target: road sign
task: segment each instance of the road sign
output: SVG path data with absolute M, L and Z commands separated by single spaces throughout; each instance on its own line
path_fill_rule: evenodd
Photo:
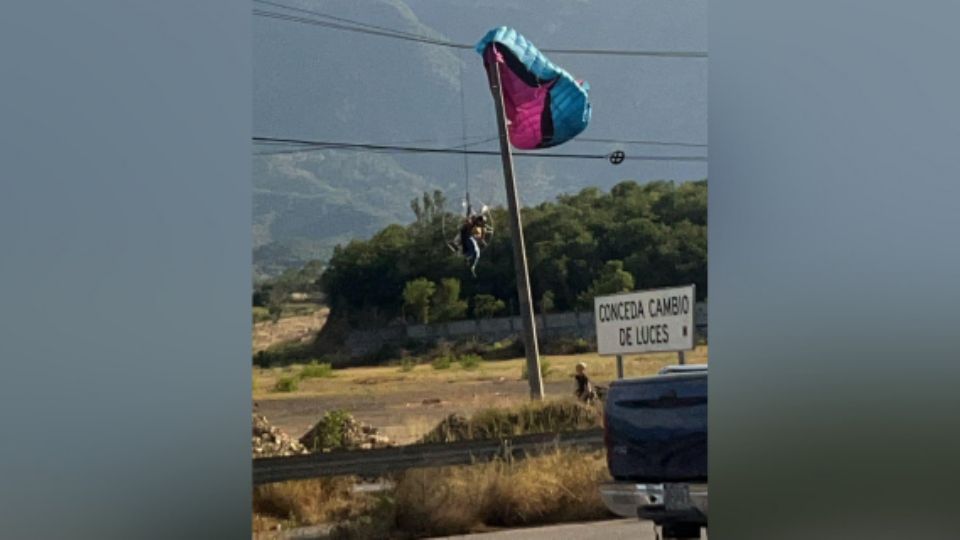
M 694 338 L 695 330 L 694 316 L 695 306 L 695 285 L 678 287 L 639 291 L 595 298 L 594 307 L 598 352 L 603 355 L 635 354 L 653 352 L 668 352 L 692 350 L 695 344 Z

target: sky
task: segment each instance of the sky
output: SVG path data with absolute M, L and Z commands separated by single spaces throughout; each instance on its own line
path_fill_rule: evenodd
M 468 142 L 497 136 L 494 108 L 480 57 L 475 52 L 254 16 L 253 124 L 255 136 L 384 144 L 411 143 L 435 147 L 461 145 L 465 131 Z M 541 48 L 707 51 L 706 0 L 504 0 L 267 0 L 274 3 L 473 46 L 489 29 L 503 25 L 514 27 Z M 410 191 L 427 187 L 443 189 L 453 202 L 462 199 L 468 179 L 473 197 L 495 205 L 505 203 L 499 157 L 470 156 L 465 164 L 462 156 L 412 155 L 378 155 L 379 165 L 347 164 L 328 155 L 254 157 L 255 225 L 260 227 L 262 242 L 280 239 L 288 233 L 266 222 L 286 212 L 276 197 L 299 193 L 296 182 L 317 184 L 332 185 L 345 205 L 392 208 L 374 222 L 406 221 Z M 551 60 L 591 85 L 592 123 L 580 137 L 707 143 L 707 59 L 550 54 Z M 552 151 L 603 154 L 622 148 L 629 159 L 618 167 L 601 160 L 522 158 L 516 160 L 518 186 L 523 204 L 535 204 L 591 185 L 607 190 L 622 180 L 699 180 L 707 177 L 707 163 L 637 161 L 629 158 L 645 155 L 706 155 L 706 149 L 582 142 L 575 139 Z M 366 197 L 375 190 L 362 179 L 366 165 L 370 175 L 380 175 L 384 169 L 401 169 L 373 202 Z M 316 16 L 254 1 L 254 9 L 294 15 L 317 20 Z M 398 204 L 380 201 L 392 193 L 402 200 Z M 473 148 L 497 150 L 496 140 Z M 256 197 L 269 194 L 271 202 L 258 205 Z M 372 231 L 360 226 L 354 236 L 363 237 Z M 345 175 L 355 180 L 336 184 Z M 301 205 L 294 212 L 311 212 Z M 364 192 L 351 192 L 351 184 Z

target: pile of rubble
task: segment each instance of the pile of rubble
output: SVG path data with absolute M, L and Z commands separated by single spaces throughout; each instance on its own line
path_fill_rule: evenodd
M 341 411 L 334 411 L 327 414 L 304 435 L 300 439 L 299 443 L 310 451 L 328 451 L 336 449 L 367 449 L 389 447 L 395 446 L 387 436 L 380 434 L 377 428 L 357 420 L 353 416 Z
M 252 442 L 253 458 L 297 455 L 310 453 L 306 447 L 298 441 L 292 438 L 276 427 L 272 427 L 264 415 L 253 414 Z
M 464 416 L 456 414 L 451 414 L 445 418 L 432 430 L 421 438 L 418 442 L 425 443 L 448 443 L 473 439 L 473 432 L 471 422 Z

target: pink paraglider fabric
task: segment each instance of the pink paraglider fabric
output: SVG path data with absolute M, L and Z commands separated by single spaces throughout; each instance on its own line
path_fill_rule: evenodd
M 591 107 L 588 96 L 589 85 L 586 81 L 575 79 L 571 74 L 550 61 L 528 40 L 511 27 L 498 27 L 488 32 L 474 49 L 483 57 L 489 78 L 496 67 L 500 74 L 505 105 L 505 113 L 509 122 L 509 135 L 513 146 L 522 149 L 540 149 L 556 146 L 572 139 L 585 130 L 591 117 Z
M 510 69 L 504 69 L 505 63 L 503 56 L 494 45 L 487 49 L 485 60 L 488 66 L 493 67 L 495 62 L 500 71 L 504 100 L 505 110 L 509 123 L 509 131 L 510 141 L 513 146 L 520 149 L 538 149 L 545 137 L 542 121 L 544 114 L 544 110 L 548 108 L 549 92 L 555 81 L 551 81 L 539 86 L 530 86 L 525 82 Z

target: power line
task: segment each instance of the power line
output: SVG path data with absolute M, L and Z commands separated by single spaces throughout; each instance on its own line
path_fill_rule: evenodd
M 264 10 L 255 9 L 253 13 L 257 16 L 329 28 L 355 32 L 460 49 L 474 49 L 473 45 L 444 40 L 353 20 L 335 16 L 313 10 L 299 8 L 265 0 L 254 0 L 254 2 L 349 24 L 353 26 Z M 630 56 L 676 58 L 708 58 L 707 52 L 691 51 L 654 51 L 607 49 L 545 48 L 541 52 L 554 54 Z
M 260 137 L 252 137 L 253 142 L 261 144 L 278 144 L 307 145 L 317 150 L 326 149 L 369 151 L 395 151 L 401 153 L 448 154 L 459 154 L 500 156 L 500 152 L 491 150 L 468 150 L 464 148 L 437 148 L 396 145 L 390 145 L 309 140 L 288 138 Z M 516 152 L 513 156 L 553 158 L 594 159 L 608 159 L 608 154 L 561 153 L 539 152 Z M 649 161 L 670 161 L 707 162 L 707 156 L 657 156 L 644 155 L 640 156 L 627 156 L 625 159 Z
M 401 34 L 394 31 L 383 31 L 372 29 L 366 29 L 358 27 L 353 27 L 335 23 L 302 17 L 269 11 L 254 9 L 253 14 L 257 16 L 329 28 L 356 32 L 373 35 L 442 46 L 458 48 L 472 48 L 471 46 L 463 44 L 455 44 L 451 42 L 416 36 Z
M 672 146 L 687 147 L 706 148 L 709 146 L 704 143 L 697 143 L 666 141 L 642 140 L 625 140 L 609 138 L 600 138 L 578 137 L 572 141 L 606 143 L 629 144 L 661 146 Z
M 363 22 L 341 17 L 331 15 L 312 10 L 290 6 L 266 0 L 253 0 L 253 2 L 266 5 L 277 7 L 291 11 L 307 14 L 323 18 L 350 24 L 371 29 L 378 30 L 400 35 L 404 35 L 420 39 L 428 37 L 420 35 Z
M 262 156 L 270 156 L 282 154 L 299 154 L 305 152 L 315 152 L 319 150 L 335 150 L 342 147 L 340 145 L 345 143 L 319 143 L 317 144 L 305 144 L 300 148 L 262 152 L 257 152 L 253 155 Z M 384 149 L 370 149 L 370 153 L 403 153 L 395 149 L 400 148 L 405 148 L 411 144 L 427 142 L 431 142 L 431 140 L 422 140 L 403 143 L 372 145 L 375 146 L 382 146 Z M 497 140 L 497 136 L 484 138 L 478 141 L 468 142 L 452 146 L 437 148 L 440 150 L 455 150 L 475 146 Z M 287 146 L 292 143 L 285 142 L 265 141 L 255 141 L 255 142 L 272 146 Z M 476 139 L 478 136 L 473 136 L 466 139 Z
M 674 141 L 644 140 L 634 140 L 611 138 L 600 138 L 578 137 L 569 142 L 574 143 L 578 142 L 599 143 L 630 144 L 648 146 L 670 146 L 696 148 L 708 148 L 708 144 Z M 452 149 L 471 147 L 496 140 L 498 136 L 491 136 L 478 140 L 481 136 L 464 136 L 463 141 L 475 141 L 458 145 L 451 146 Z M 257 155 L 283 154 L 307 152 L 326 148 L 326 146 L 315 146 L 311 147 L 258 153 Z M 420 139 L 416 140 L 388 144 L 380 143 L 384 146 L 392 147 L 433 142 L 433 139 Z M 467 154 L 463 154 L 466 159 Z

